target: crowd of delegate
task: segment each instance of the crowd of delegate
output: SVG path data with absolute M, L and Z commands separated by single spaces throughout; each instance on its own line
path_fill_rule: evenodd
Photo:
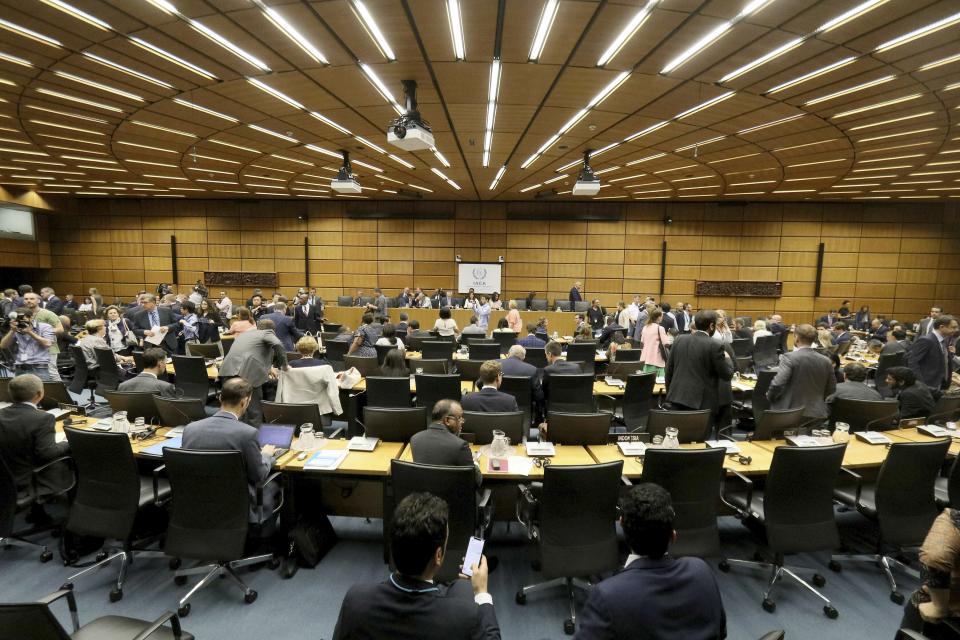
M 323 331 L 324 303 L 312 289 L 300 288 L 290 300 L 276 292 L 269 301 L 259 291 L 238 306 L 223 292 L 214 299 L 199 281 L 187 294 L 179 294 L 163 283 L 154 293 L 142 292 L 130 304 L 106 304 L 95 288 L 80 302 L 69 293 L 61 300 L 50 286 L 35 292 L 29 284 L 4 291 L 1 301 L 3 366 L 14 374 L 7 387 L 13 404 L 0 410 L 0 456 L 14 473 L 19 491 L 28 491 L 32 468 L 68 453 L 67 444 L 54 441 L 54 416 L 38 411 L 45 381 L 60 380 L 59 367 L 69 346 L 78 345 L 92 370 L 97 366 L 94 349 L 110 349 L 126 370 L 134 352 L 142 352 L 142 364 L 118 389 L 176 396 L 174 386 L 163 380 L 168 354 L 183 353 L 187 344 L 221 341 L 223 334 L 233 335 L 234 343 L 219 367 L 220 389 L 217 413 L 184 428 L 184 448 L 243 451 L 252 485 L 269 475 L 273 450 L 259 445 L 256 429 L 263 421 L 260 404 L 271 380 L 290 367 L 326 366 L 317 338 Z M 880 399 L 876 389 L 865 384 L 867 369 L 857 361 L 843 365 L 840 357 L 855 340 L 877 355 L 905 352 L 906 366 L 887 369 L 886 382 L 899 399 L 902 417 L 929 415 L 937 399 L 957 387 L 960 362 L 954 344 L 958 321 L 937 307 L 912 324 L 873 315 L 866 306 L 854 312 L 848 300 L 811 323 L 787 326 L 777 313 L 763 319 L 729 318 L 723 310 L 699 309 L 637 296 L 608 310 L 595 299 L 577 318 L 574 341 L 594 342 L 613 363 L 620 348 L 641 348 L 644 372 L 654 372 L 667 385 L 662 405 L 677 410 L 711 410 L 718 426 L 727 425 L 733 396 L 731 381 L 739 369 L 733 341 L 753 341 L 776 335 L 783 346 L 767 396 L 773 409 L 802 408 L 808 427 L 825 423 L 834 398 Z M 497 390 L 503 375 L 529 375 L 540 398 L 549 393 L 550 374 L 580 373 L 578 365 L 564 360 L 560 340 L 551 339 L 545 321 L 523 325 L 514 302 L 467 292 L 461 300 L 440 289 L 429 295 L 419 289 L 406 289 L 388 305 L 382 291 L 367 299 L 360 290 L 350 303 L 365 308 L 359 328 L 340 327 L 336 338 L 350 342 L 349 353 L 376 355 L 375 345 L 393 345 L 380 368 L 383 375 L 408 376 L 403 341 L 409 335 L 463 335 L 513 331 L 517 340 L 502 360 L 485 362 L 480 370 L 481 392 L 466 394 L 461 401 L 441 400 L 432 408 L 429 426 L 411 440 L 415 463 L 474 466 L 468 443 L 459 437 L 465 411 L 517 410 L 516 399 Z M 433 582 L 446 550 L 447 504 L 428 494 L 414 494 L 398 504 L 388 539 L 396 571 L 383 584 L 354 586 L 344 599 L 334 637 L 498 638 L 500 634 L 487 586 L 487 560 L 475 564 L 472 577 L 446 586 Z M 634 637 L 622 630 L 640 627 L 670 631 L 642 636 L 725 638 L 725 617 L 714 577 L 701 560 L 669 557 L 668 549 L 674 534 L 669 494 L 655 484 L 633 487 L 622 502 L 621 522 L 631 553 L 625 570 L 600 584 L 588 597 L 577 633 L 580 638 Z M 960 559 L 960 517 L 950 509 L 938 519 L 924 549 L 925 591 L 931 598 L 909 601 L 903 624 L 912 626 L 957 614 L 951 605 L 960 595 L 949 575 Z M 407 307 L 438 308 L 434 327 L 421 327 L 403 311 Z M 548 365 L 540 370 L 524 361 L 526 348 L 543 348 Z M 451 316 L 451 305 L 474 311 L 469 325 L 460 329 Z M 488 326 L 491 309 L 510 310 L 495 329 Z M 36 503 L 27 517 L 38 523 L 50 517 Z M 583 302 L 580 282 L 571 287 L 569 302 Z M 794 349 L 786 349 L 786 334 L 793 333 Z M 288 362 L 287 353 L 295 350 L 304 357 Z M 644 607 L 634 607 L 634 598 L 643 598 Z

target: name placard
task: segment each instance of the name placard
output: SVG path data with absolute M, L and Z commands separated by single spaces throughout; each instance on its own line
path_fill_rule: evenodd
M 206 271 L 204 274 L 204 284 L 209 285 L 251 287 L 269 287 L 276 288 L 278 285 L 277 273 L 230 272 L 217 272 Z
M 696 281 L 695 292 L 697 296 L 734 297 L 773 297 L 778 298 L 782 296 L 782 282 L 778 281 Z

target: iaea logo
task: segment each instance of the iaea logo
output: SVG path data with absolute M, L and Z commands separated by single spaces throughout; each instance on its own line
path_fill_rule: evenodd
M 483 267 L 476 267 L 472 270 L 472 274 L 475 280 L 484 280 L 487 275 L 487 269 Z

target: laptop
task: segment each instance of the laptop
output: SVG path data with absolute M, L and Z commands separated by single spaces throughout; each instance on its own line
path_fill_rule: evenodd
M 288 452 L 290 449 L 295 432 L 295 426 L 282 424 L 264 424 L 260 426 L 258 438 L 260 446 L 271 445 L 277 447 L 272 457 L 276 459 Z

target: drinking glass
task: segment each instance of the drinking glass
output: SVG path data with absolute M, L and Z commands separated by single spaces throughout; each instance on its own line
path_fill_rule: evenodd
M 129 433 L 130 429 L 126 411 L 118 411 L 113 414 L 112 421 L 112 431 L 119 433 Z
M 299 446 L 303 450 L 309 450 L 314 448 L 316 443 L 315 442 L 314 427 L 312 423 L 306 423 L 300 426 Z

